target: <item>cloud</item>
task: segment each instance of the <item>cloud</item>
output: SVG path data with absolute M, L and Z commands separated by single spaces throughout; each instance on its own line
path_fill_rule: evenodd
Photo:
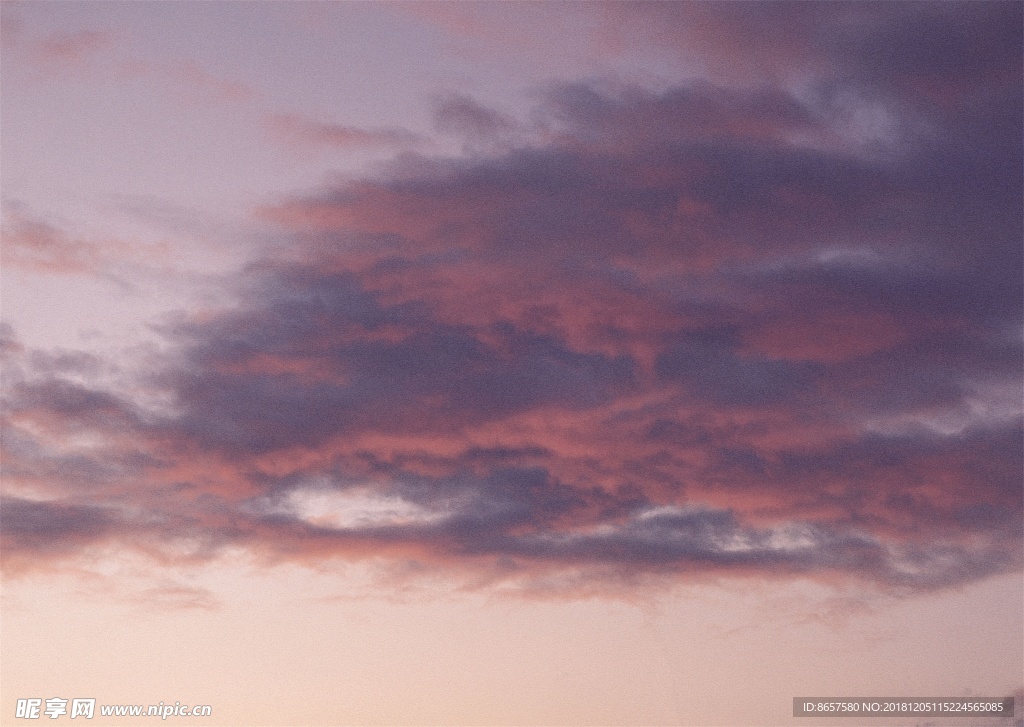
M 115 520 L 102 507 L 76 506 L 12 499 L 5 499 L 2 504 L 3 513 L 4 537 L 7 542 L 5 548 L 17 553 L 28 550 L 49 553 L 65 551 L 81 544 L 97 540 L 106 535 L 113 527 Z
M 27 41 L 28 32 L 20 17 L 5 12 L 4 45 L 21 54 L 21 59 L 44 80 L 53 81 L 74 77 L 95 80 L 102 78 L 120 80 L 142 78 L 154 79 L 179 98 L 191 104 L 198 102 L 242 103 L 256 100 L 259 96 L 255 89 L 244 83 L 226 78 L 210 70 L 192 58 L 160 60 L 132 55 L 129 38 L 109 30 L 82 30 L 74 32 L 57 32 Z
M 379 147 L 388 148 L 413 146 L 421 141 L 417 135 L 403 129 L 365 129 L 333 123 L 320 122 L 302 115 L 293 113 L 274 113 L 267 116 L 267 123 L 273 134 L 288 144 L 317 148 L 338 148 Z
M 816 58 L 808 94 L 770 79 L 757 87 L 702 81 L 658 91 L 623 84 L 575 83 L 549 86 L 524 124 L 464 96 L 437 101 L 437 128 L 464 137 L 468 153 L 455 159 L 403 154 L 376 175 L 297 193 L 263 210 L 281 238 L 280 248 L 228 280 L 236 304 L 162 320 L 166 349 L 145 369 L 124 369 L 115 387 L 96 361 L 9 347 L 19 374 L 7 381 L 5 448 L 13 477 L 13 555 L 30 565 L 110 541 L 165 561 L 212 558 L 236 548 L 268 562 L 366 559 L 433 568 L 477 582 L 590 584 L 729 577 L 848 579 L 901 593 L 953 587 L 1021 567 L 1021 426 L 1020 183 L 1020 87 L 1012 73 L 991 73 L 1006 53 L 969 40 L 1003 11 L 985 4 L 956 6 L 963 32 L 938 10 L 855 5 L 844 6 L 842 23 L 814 10 L 775 42 Z M 796 6 L 641 6 L 744 37 L 736 28 L 783 25 Z M 927 30 L 887 74 L 845 50 L 870 47 L 868 35 L 889 20 Z M 359 130 L 285 116 L 293 132 L 321 145 L 405 144 L 400 132 Z M 857 108 L 890 115 L 885 154 L 850 121 Z M 933 58 L 946 46 L 965 58 L 955 71 Z M 937 78 L 947 78 L 958 93 L 934 96 Z M 43 548 L 32 533 L 45 531 L 57 550 Z
M 169 610 L 187 610 L 191 609 L 214 610 L 218 608 L 219 604 L 217 599 L 213 593 L 207 589 L 173 582 L 169 582 L 144 590 L 132 599 L 143 606 Z
M 882 7 L 853 1 L 837 7 L 828 4 L 785 1 L 770 4 L 738 4 L 722 7 L 699 4 L 646 2 L 630 3 L 604 3 L 594 8 L 601 21 L 596 27 L 595 40 L 612 53 L 641 38 L 681 57 L 698 69 L 701 75 L 721 83 L 747 85 L 802 83 L 812 80 L 847 86 L 861 86 L 936 100 L 949 93 L 969 93 L 976 82 L 1007 81 L 1019 77 L 1021 7 L 1003 2 L 920 4 L 892 4 Z
M 197 62 L 190 60 L 183 60 L 173 69 L 173 74 L 181 83 L 194 89 L 214 95 L 226 101 L 248 101 L 254 99 L 256 95 L 255 91 L 245 84 L 235 81 L 226 80 L 213 75 L 204 69 Z
M 3 22 L 0 26 L 0 45 L 6 48 L 12 48 L 18 44 L 23 34 L 24 22 L 21 17 L 14 12 L 9 5 L 4 7 L 2 15 Z
M 130 79 L 145 78 L 153 79 L 166 88 L 179 101 L 192 105 L 196 103 L 224 103 L 241 104 L 253 102 L 259 98 L 259 92 L 248 84 L 227 78 L 212 72 L 192 58 L 182 58 L 166 61 L 156 61 L 134 57 L 121 58 L 118 68 L 119 75 Z
M 3 230 L 4 242 L 3 251 L 4 263 L 9 266 L 20 267 L 43 272 L 84 274 L 96 272 L 102 253 L 97 245 L 72 239 L 61 230 L 45 221 L 30 215 L 19 209 L 12 209 L 5 216 Z
M 113 43 L 113 37 L 109 32 L 94 30 L 84 30 L 72 33 L 54 33 L 38 41 L 33 49 L 37 62 L 52 72 L 80 68 L 88 65 L 91 61 L 111 47 Z
M 39 274 L 107 277 L 124 286 L 131 286 L 125 279 L 127 268 L 138 269 L 168 262 L 169 252 L 164 244 L 145 245 L 132 241 L 115 238 L 96 238 L 86 235 L 77 235 L 36 213 L 17 201 L 9 201 L 5 206 L 2 229 L 4 243 L 0 253 L 0 258 L 5 266 Z
M 525 139 L 527 135 L 523 125 L 509 115 L 497 110 L 486 107 L 470 97 L 458 93 L 434 99 L 434 128 L 441 133 L 455 135 L 463 140 L 466 152 L 482 151 L 491 153 L 504 151 Z

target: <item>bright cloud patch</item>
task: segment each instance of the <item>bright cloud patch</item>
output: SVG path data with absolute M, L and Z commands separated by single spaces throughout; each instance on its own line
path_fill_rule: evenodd
M 378 494 L 371 488 L 359 489 L 354 488 L 341 491 L 319 490 L 292 490 L 281 505 L 269 507 L 268 512 L 286 514 L 317 527 L 341 530 L 355 530 L 385 526 L 409 526 L 435 523 L 445 517 L 445 513 L 430 510 L 397 497 Z

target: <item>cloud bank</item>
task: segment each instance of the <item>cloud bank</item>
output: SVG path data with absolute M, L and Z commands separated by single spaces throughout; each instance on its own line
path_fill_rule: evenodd
M 462 95 L 437 102 L 437 129 L 465 137 L 466 153 L 457 159 L 404 154 L 376 176 L 330 184 L 268 205 L 261 214 L 278 228 L 280 253 L 249 265 L 232 280 L 237 306 L 168 317 L 158 325 L 168 346 L 144 365 L 101 376 L 109 364 L 72 352 L 27 351 L 6 331 L 4 564 L 16 573 L 112 548 L 132 548 L 170 562 L 201 560 L 238 548 L 268 562 L 379 558 L 502 580 L 577 583 L 720 577 L 805 577 L 856 580 L 908 592 L 960 585 L 1021 567 L 1022 512 L 1021 335 L 1021 5 L 973 4 L 844 5 L 845 21 L 819 5 L 644 5 L 636 21 L 714 30 L 716 53 L 734 52 L 730 75 L 656 91 L 629 84 L 571 83 L 547 87 L 524 123 Z M 374 135 L 282 118 L 312 140 L 339 145 L 402 141 L 401 129 Z M 753 56 L 742 52 L 754 21 L 790 30 L 759 33 L 750 54 L 773 52 L 771 82 L 736 84 Z M 88 267 L 33 228 L 23 233 L 35 255 Z

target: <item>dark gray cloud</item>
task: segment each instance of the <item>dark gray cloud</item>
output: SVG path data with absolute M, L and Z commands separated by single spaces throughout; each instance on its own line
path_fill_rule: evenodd
M 249 453 L 299 444 L 313 444 L 354 429 L 380 429 L 388 431 L 431 431 L 495 419 L 541 405 L 576 407 L 599 405 L 630 386 L 634 367 L 628 358 L 579 353 L 549 336 L 535 335 L 498 321 L 488 328 L 485 340 L 471 327 L 443 323 L 431 318 L 421 305 L 384 306 L 350 274 L 328 275 L 305 269 L 290 269 L 274 275 L 260 286 L 253 304 L 209 323 L 182 325 L 173 334 L 185 342 L 186 367 L 169 372 L 166 383 L 174 392 L 183 413 L 174 425 L 206 445 L 233 447 Z
M 8 546 L 14 550 L 26 549 L 42 551 L 59 551 L 79 544 L 97 540 L 112 531 L 118 519 L 110 514 L 106 508 L 95 506 L 79 506 L 29 501 L 6 497 L 0 504 L 4 537 Z

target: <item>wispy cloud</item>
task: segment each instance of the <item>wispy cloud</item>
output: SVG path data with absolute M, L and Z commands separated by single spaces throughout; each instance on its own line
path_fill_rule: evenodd
M 182 58 L 171 61 L 155 61 L 130 57 L 120 61 L 119 70 L 121 75 L 130 78 L 150 78 L 164 85 L 176 95 L 191 102 L 244 103 L 256 101 L 259 97 L 258 91 L 247 84 L 215 74 L 194 59 Z
M 398 148 L 416 145 L 422 141 L 420 137 L 406 130 L 398 128 L 380 129 L 365 129 L 341 124 L 322 122 L 296 113 L 274 113 L 268 115 L 266 119 L 268 127 L 277 138 L 286 143 L 303 147 L 338 148 L 369 147 Z
M 112 47 L 114 39 L 113 35 L 107 31 L 93 30 L 83 30 L 72 33 L 55 33 L 37 41 L 32 50 L 37 61 L 43 68 L 52 72 L 82 68 Z
M 159 244 L 143 244 L 111 237 L 101 238 L 75 234 L 31 211 L 16 201 L 6 205 L 2 229 L 4 243 L 0 255 L 4 265 L 44 274 L 110 277 L 120 282 L 126 267 L 143 265 L 150 266 L 166 264 L 171 256 L 167 247 Z
M 54 33 L 38 38 L 29 38 L 18 16 L 5 13 L 6 45 L 14 52 L 25 53 L 26 66 L 44 80 L 58 82 L 69 78 L 93 80 L 101 79 L 121 81 L 128 79 L 147 79 L 189 103 L 250 103 L 259 99 L 259 91 L 247 84 L 218 74 L 196 59 L 187 57 L 161 59 L 138 56 L 128 39 L 112 30 L 102 29 Z

